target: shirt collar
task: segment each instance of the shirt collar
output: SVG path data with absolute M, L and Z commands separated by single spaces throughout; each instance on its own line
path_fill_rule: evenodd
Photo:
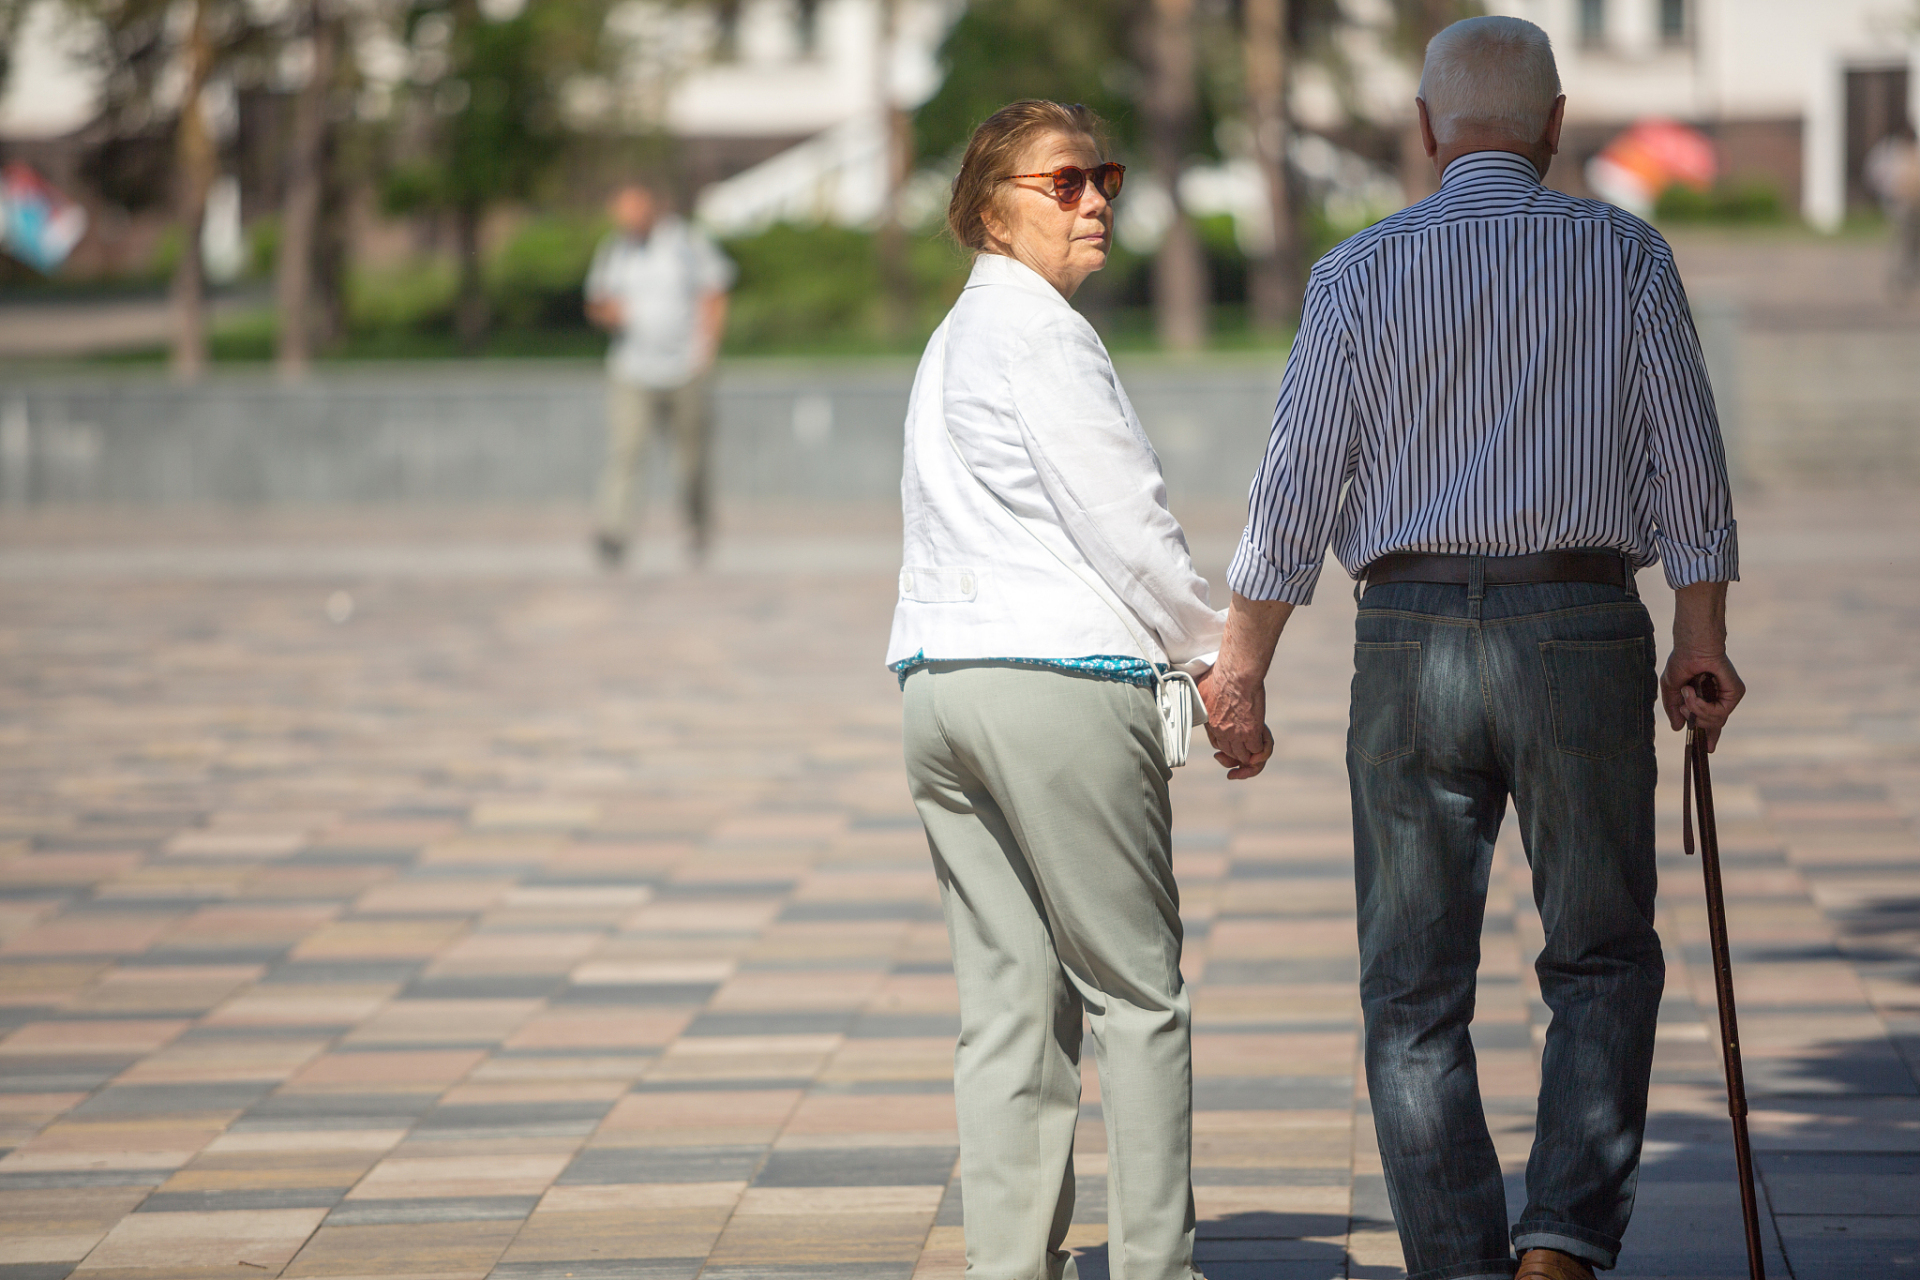
M 1542 185 L 1541 177 L 1530 160 L 1513 152 L 1491 150 L 1465 153 L 1448 164 L 1441 184 L 1443 189 L 1494 184 L 1503 185 L 1519 178 L 1534 187 Z
M 1037 272 L 1014 258 L 1000 254 L 983 252 L 976 255 L 966 288 L 972 288 L 984 285 L 1007 285 L 1048 298 L 1067 306 L 1066 300 L 1055 287 Z

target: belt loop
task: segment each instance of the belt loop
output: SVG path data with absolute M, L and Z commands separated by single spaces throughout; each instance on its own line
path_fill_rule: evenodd
M 1638 600 L 1639 596 L 1637 588 L 1636 573 L 1632 551 L 1622 551 L 1621 556 L 1624 585 L 1625 590 L 1630 599 Z
M 1468 557 L 1468 599 L 1476 602 L 1482 600 L 1485 594 L 1485 558 L 1477 553 Z

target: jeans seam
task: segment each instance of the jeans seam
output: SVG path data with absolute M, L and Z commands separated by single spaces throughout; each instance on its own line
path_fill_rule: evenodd
M 1406 717 L 1409 723 L 1406 745 L 1377 757 L 1355 743 L 1352 750 L 1372 767 L 1413 756 L 1418 748 L 1418 739 L 1421 675 L 1424 671 L 1424 644 L 1419 641 L 1397 641 L 1369 642 L 1355 641 L 1356 655 L 1360 650 L 1411 651 L 1421 665 L 1421 672 L 1416 674 L 1411 690 L 1401 702 L 1400 710 L 1407 713 Z

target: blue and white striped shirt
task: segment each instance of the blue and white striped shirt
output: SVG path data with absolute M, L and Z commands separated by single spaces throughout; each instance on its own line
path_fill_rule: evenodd
M 1548 190 L 1526 158 L 1498 151 L 1471 153 L 1448 164 L 1440 192 L 1336 246 L 1312 271 L 1300 330 L 1286 367 L 1266 456 L 1251 490 L 1249 521 L 1228 574 L 1232 589 L 1250 598 L 1309 603 L 1328 545 L 1353 577 L 1379 556 L 1398 551 L 1507 556 L 1570 548 L 1618 548 L 1642 566 L 1662 561 L 1671 586 L 1738 578 L 1737 544 L 1723 448 L 1704 361 L 1670 249 L 1654 229 L 1621 209 Z

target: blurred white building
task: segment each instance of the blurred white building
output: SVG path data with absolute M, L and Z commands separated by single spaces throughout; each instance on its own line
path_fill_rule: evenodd
M 1621 127 L 1640 117 L 1662 116 L 1697 125 L 1714 138 L 1728 177 L 1769 179 L 1816 226 L 1833 230 L 1852 206 L 1870 202 L 1861 176 L 1866 151 L 1903 121 L 1920 118 L 1920 7 L 1914 0 L 1489 0 L 1488 11 L 1526 18 L 1547 30 L 1554 43 L 1568 101 L 1568 158 L 1581 161 Z
M 889 180 L 887 116 L 891 110 L 916 108 L 939 87 L 937 49 L 963 0 L 744 0 L 692 8 L 649 0 L 631 0 L 616 21 L 631 33 L 638 56 L 621 97 L 649 99 L 642 114 L 675 136 L 687 161 L 701 216 L 718 232 L 743 232 L 781 220 L 868 224 L 879 216 L 887 199 Z
M 662 127 L 677 139 L 702 216 L 722 232 L 746 231 L 780 219 L 869 224 L 883 208 L 888 178 L 886 111 L 924 102 L 939 85 L 938 46 L 966 0 L 625 0 L 610 22 L 629 54 L 619 75 L 580 83 L 571 98 L 582 121 L 615 128 Z M 1552 180 L 1579 189 L 1585 161 L 1623 127 L 1645 116 L 1665 116 L 1698 126 L 1713 138 L 1730 179 L 1764 179 L 1817 226 L 1832 228 L 1868 196 L 1861 181 L 1865 153 L 1903 120 L 1920 117 L 1920 0 L 1487 0 L 1488 10 L 1534 20 L 1553 36 L 1569 100 L 1565 155 Z M 1409 125 L 1417 68 L 1393 47 L 1395 16 L 1389 0 L 1338 0 L 1344 17 L 1336 57 L 1295 67 L 1292 97 L 1296 120 L 1322 137 L 1296 139 L 1295 160 L 1310 181 L 1355 205 L 1376 206 L 1391 199 L 1391 143 L 1368 164 L 1325 143 L 1357 121 L 1388 137 Z M 85 25 L 60 21 L 54 0 L 38 0 L 13 50 L 14 71 L 0 104 L 0 147 L 70 134 L 92 117 L 97 97 L 85 57 Z M 1245 160 L 1190 174 L 1181 194 L 1196 212 L 1232 212 L 1252 249 L 1262 238 L 1263 187 Z M 1128 232 L 1142 244 L 1156 240 L 1155 198 L 1142 181 Z M 374 80 L 408 75 L 406 56 L 396 45 L 366 69 Z M 906 194 L 910 209 L 944 203 L 939 183 L 924 178 Z M 487 10 L 514 10 L 526 0 L 488 0 Z

